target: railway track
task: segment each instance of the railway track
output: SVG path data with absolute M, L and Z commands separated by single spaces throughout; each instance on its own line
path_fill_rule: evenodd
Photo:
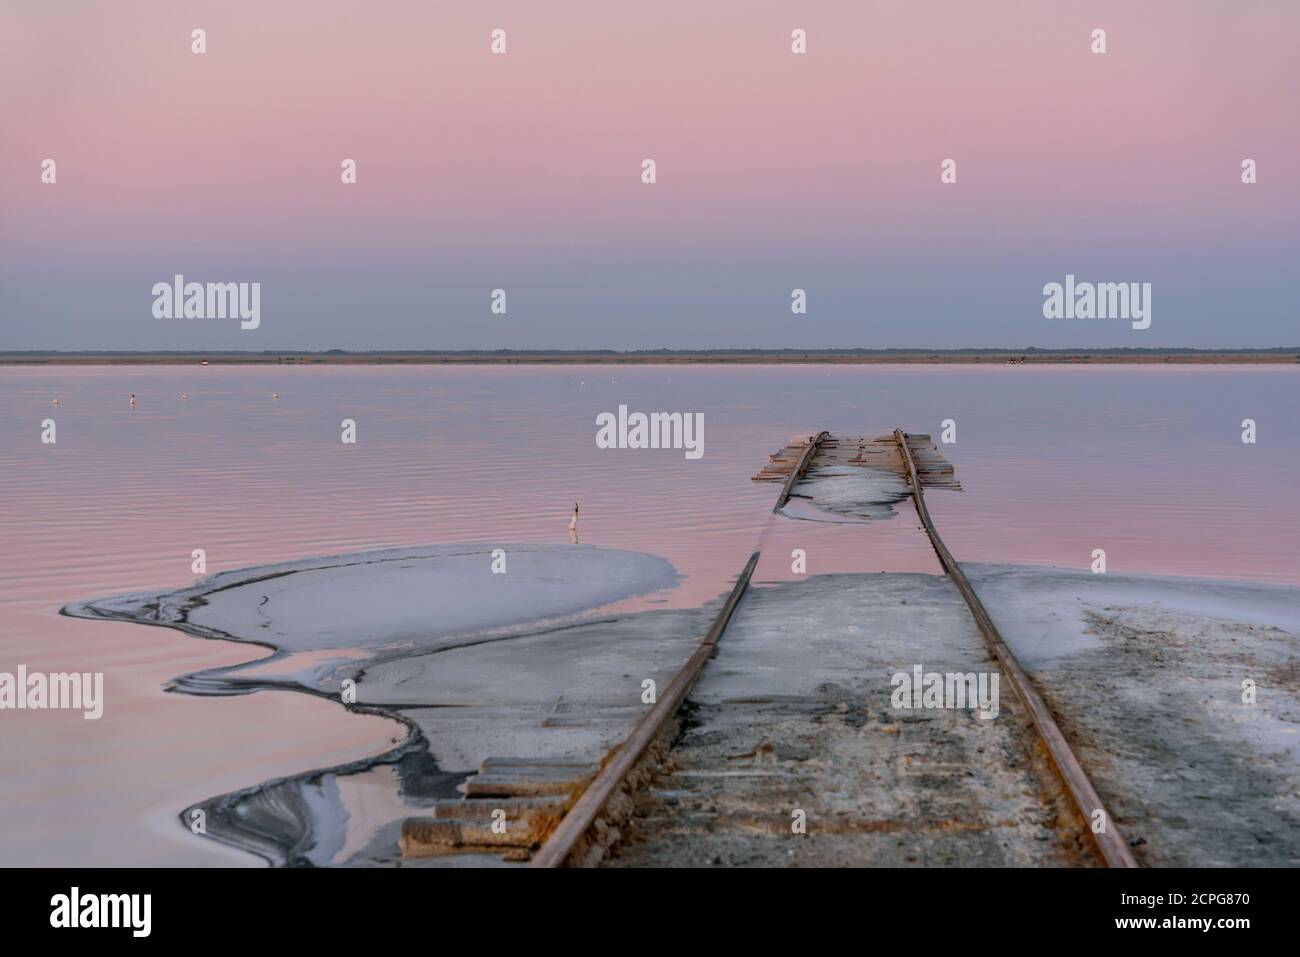
M 716 655 L 716 646 L 747 588 L 761 553 L 756 550 L 750 557 L 715 620 L 697 648 L 648 712 L 640 720 L 626 739 L 606 759 L 597 775 L 574 803 L 531 860 L 530 866 L 544 868 L 563 866 L 575 856 L 582 857 L 586 835 L 654 743 L 662 737 L 709 659 Z
M 829 432 L 823 431 L 811 438 L 809 443 L 802 453 L 789 475 L 784 482 L 772 511 L 778 513 L 788 500 L 794 487 L 806 472 L 821 445 L 829 436 Z
M 1089 826 L 1088 831 L 1107 866 L 1130 868 L 1138 866 L 1121 835 L 1048 709 L 1012 651 L 1006 644 L 964 573 L 940 537 L 925 503 L 923 487 L 905 433 L 895 429 L 894 436 L 903 459 L 917 512 L 944 569 L 959 590 L 991 652 L 1002 666 L 1017 696 L 1025 707 L 1035 728 L 1066 791 L 1085 822 L 1099 822 L 1101 829 Z
M 747 589 L 761 553 L 756 550 L 749 558 L 708 631 L 651 708 L 638 721 L 626 738 L 608 753 L 602 762 L 576 780 L 568 780 L 577 772 L 559 770 L 553 800 L 562 802 L 538 820 L 539 846 L 529 861 L 530 867 L 546 868 L 597 863 L 603 853 L 603 842 L 591 840 L 593 829 L 609 830 L 631 814 L 630 792 L 654 774 L 677 729 L 676 716 L 709 660 L 716 655 L 719 642 Z M 925 452 L 926 464 L 919 470 L 909 440 L 928 442 L 928 437 L 910 436 L 896 429 L 892 438 L 918 514 L 943 567 L 956 586 L 990 652 L 999 663 L 1024 708 L 1053 768 L 1104 863 L 1112 868 L 1138 866 L 1093 786 L 1036 689 L 1001 635 L 935 527 L 925 503 L 923 485 L 957 488 L 951 469 L 941 458 Z M 772 512 L 779 512 L 824 445 L 837 445 L 826 431 L 808 437 L 802 451 L 790 446 L 774 457 L 763 478 L 774 478 L 773 470 L 789 469 Z M 1099 821 L 1105 825 L 1099 829 L 1085 826 Z M 888 439 L 876 441 L 876 454 Z

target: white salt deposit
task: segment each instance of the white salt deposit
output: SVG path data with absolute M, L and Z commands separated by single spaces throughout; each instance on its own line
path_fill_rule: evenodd
M 853 466 L 827 466 L 811 470 L 792 490 L 792 496 L 810 499 L 817 508 L 829 513 L 862 518 L 889 518 L 896 514 L 892 506 L 910 495 L 910 490 L 905 480 L 894 471 Z
M 432 642 L 461 634 L 481 634 L 546 620 L 570 620 L 593 608 L 676 585 L 679 577 L 670 562 L 652 555 L 579 544 L 451 544 L 370 551 L 247 568 L 213 575 L 185 589 L 163 595 L 132 595 L 69 606 L 69 614 L 148 618 L 150 602 L 160 603 L 156 620 L 187 626 L 194 632 L 268 643 L 292 652 Z M 493 573 L 495 548 L 504 551 L 504 573 Z

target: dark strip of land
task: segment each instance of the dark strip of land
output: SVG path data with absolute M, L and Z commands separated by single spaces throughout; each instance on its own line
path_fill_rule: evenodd
M 0 365 L 131 365 L 210 364 L 732 364 L 1187 364 L 1300 363 L 1300 346 L 1283 348 L 1224 350 L 1170 349 L 1060 350 L 1029 348 L 1024 350 L 992 349 L 923 350 L 898 349 L 778 350 L 644 350 L 640 351 L 522 350 L 471 351 L 280 352 L 276 351 L 139 352 L 117 351 L 71 352 L 0 352 Z

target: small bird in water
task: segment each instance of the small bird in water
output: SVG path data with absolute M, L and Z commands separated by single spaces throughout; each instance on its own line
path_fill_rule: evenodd
M 136 403 L 136 399 L 135 394 L 130 394 L 130 407 L 134 410 Z
M 568 527 L 570 531 L 576 531 L 579 517 L 579 510 L 578 503 L 575 503 L 575 506 L 572 515 L 571 521 Z
M 53 405 L 58 406 L 60 403 L 60 399 L 58 398 L 54 398 L 53 401 Z
M 273 393 L 273 399 L 274 399 L 278 400 L 280 397 L 278 393 Z
M 188 400 L 189 397 L 187 393 L 183 393 L 179 396 L 181 400 Z

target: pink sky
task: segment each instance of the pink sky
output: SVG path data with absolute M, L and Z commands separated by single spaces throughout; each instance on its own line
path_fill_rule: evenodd
M 203 347 L 210 330 L 159 331 L 132 296 L 179 269 L 275 282 L 312 309 L 284 310 L 256 344 L 220 336 L 224 348 L 784 345 L 750 339 L 790 332 L 752 318 L 763 278 L 778 264 L 837 308 L 800 334 L 834 345 L 914 345 L 1055 344 L 1033 307 L 1043 283 L 1090 267 L 1118 280 L 1161 280 L 1167 319 L 1143 345 L 1292 345 L 1297 322 L 1276 266 L 1300 252 L 1296 177 L 1299 5 L 1284 3 L 665 2 L 647 7 L 604 3 L 176 3 L 9 3 L 0 17 L 0 101 L 6 121 L 0 160 L 0 250 L 6 255 L 3 348 Z M 468 329 L 462 313 L 482 298 L 480 273 L 493 284 L 537 289 L 535 321 L 509 329 Z M 634 342 L 590 296 L 602 282 L 652 316 L 698 307 L 681 328 L 665 319 L 662 341 Z M 378 302 L 369 341 L 316 341 L 349 328 L 316 303 Z M 917 312 L 908 326 L 848 320 L 911 304 Z M 978 291 L 975 319 L 945 316 L 968 283 Z M 316 298 L 301 284 L 324 273 L 340 285 Z M 394 315 L 440 303 L 418 330 Z M 659 181 L 652 189 L 638 182 L 642 158 L 657 160 Z M 1259 161 L 1260 183 L 1241 186 L 1241 158 Z M 957 159 L 958 185 L 940 186 L 939 162 Z M 339 183 L 341 159 L 358 161 L 357 186 Z M 58 160 L 58 185 L 40 184 L 40 161 Z M 791 55 L 790 30 L 807 30 L 809 54 Z M 492 56 L 489 32 L 505 28 L 510 52 Z M 208 53 L 190 53 L 192 28 L 207 30 Z M 1089 52 L 1091 30 L 1107 30 L 1108 53 Z M 947 298 L 916 301 L 916 286 L 942 288 Z M 1245 297 L 1234 327 L 1213 325 Z M 1188 275 L 1214 288 L 1177 289 Z M 678 341 L 698 329 L 706 342 Z

